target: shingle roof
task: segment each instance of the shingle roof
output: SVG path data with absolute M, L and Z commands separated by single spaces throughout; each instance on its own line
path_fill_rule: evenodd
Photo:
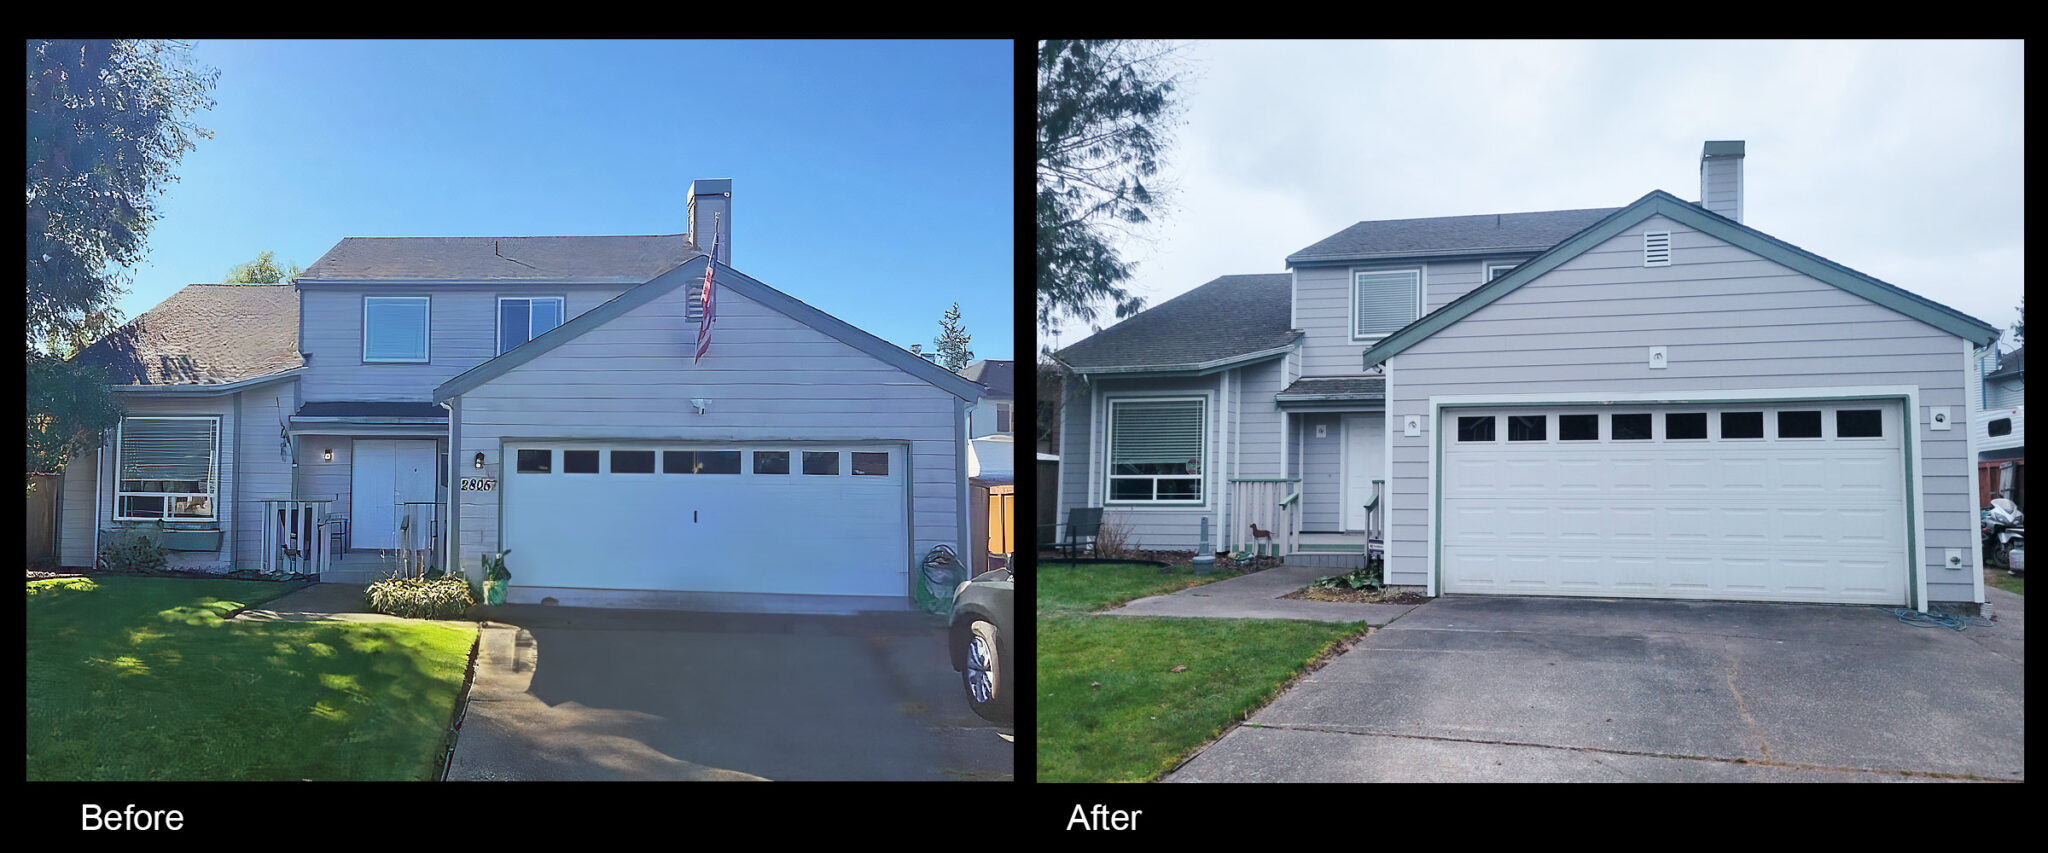
M 1360 222 L 1288 256 L 1288 264 L 1380 257 L 1516 250 L 1544 251 L 1616 211 L 1619 207 Z
M 956 371 L 962 377 L 981 384 L 988 388 L 990 397 L 999 398 L 1014 398 L 1014 360 L 976 360 Z
M 2024 350 L 2023 346 L 1999 355 L 1999 365 L 1997 369 L 1985 375 L 1985 378 L 2001 378 L 2009 376 L 2023 374 L 2024 366 Z
M 77 354 L 76 362 L 107 366 L 112 385 L 226 384 L 303 366 L 296 347 L 298 301 L 291 285 L 191 284 Z
M 394 280 L 600 282 L 645 282 L 699 253 L 685 234 L 640 236 L 442 237 L 350 237 L 342 240 L 303 272 L 299 281 Z
M 1277 399 L 1324 397 L 1351 399 L 1383 399 L 1385 395 L 1384 388 L 1384 376 L 1357 378 L 1304 378 L 1298 380 L 1276 395 Z
M 1276 348 L 1292 342 L 1299 334 L 1289 329 L 1291 304 L 1291 274 L 1225 275 L 1110 327 L 1058 352 L 1059 359 L 1080 371 L 1111 368 L 1162 369 L 1187 368 Z

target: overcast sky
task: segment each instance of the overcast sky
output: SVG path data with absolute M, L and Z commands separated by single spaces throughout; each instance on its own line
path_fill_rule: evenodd
M 1136 291 L 1154 305 L 1225 274 L 1285 272 L 1284 257 L 1358 221 L 1627 205 L 1655 188 L 1697 201 L 1700 149 L 1705 140 L 1745 140 L 1745 225 L 2004 328 L 2015 321 L 2023 284 L 2023 46 L 2017 42 L 1486 42 L 1194 42 L 1185 47 L 1192 77 L 1168 177 L 1177 191 L 1174 207 L 1128 255 L 1139 260 Z M 1087 330 L 1076 325 L 1057 344 L 1078 342 Z

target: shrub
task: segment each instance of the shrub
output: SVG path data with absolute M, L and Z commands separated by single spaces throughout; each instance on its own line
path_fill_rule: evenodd
M 1381 572 L 1377 564 L 1366 569 L 1356 570 L 1343 575 L 1319 577 L 1310 585 L 1315 587 L 1334 588 L 1345 588 L 1353 590 L 1381 590 L 1384 585 Z
M 459 619 L 475 602 L 468 583 L 460 578 L 441 578 L 433 579 L 392 577 L 373 582 L 366 587 L 366 602 L 373 611 L 406 618 L 433 619 Z
M 1098 534 L 1098 552 L 1101 558 L 1110 559 L 1127 559 L 1140 557 L 1138 542 L 1132 537 L 1132 530 L 1121 515 L 1105 517 Z
M 151 572 L 164 570 L 167 566 L 167 551 L 160 546 L 161 525 L 153 525 L 104 529 L 101 536 L 98 563 L 100 569 L 121 572 Z

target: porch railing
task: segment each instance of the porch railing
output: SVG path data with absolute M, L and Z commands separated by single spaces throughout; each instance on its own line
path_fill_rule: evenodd
M 1257 554 L 1285 555 L 1293 551 L 1299 539 L 1301 519 L 1298 478 L 1279 479 L 1230 479 L 1233 520 L 1223 539 L 1226 549 L 1235 552 L 1242 550 Z M 1271 538 L 1254 537 L 1253 525 Z
M 287 572 L 304 575 L 318 575 L 328 568 L 332 520 L 328 518 L 331 500 L 262 500 L 262 543 L 259 566 L 263 572 Z

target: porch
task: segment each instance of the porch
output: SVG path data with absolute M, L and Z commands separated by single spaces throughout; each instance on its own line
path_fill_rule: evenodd
M 364 583 L 396 574 L 421 574 L 442 564 L 440 504 L 415 501 L 398 505 L 398 528 L 393 548 L 350 548 L 351 523 L 346 514 L 336 512 L 333 500 L 317 500 L 255 500 L 263 528 L 254 568 L 264 571 L 318 576 L 324 582 Z

